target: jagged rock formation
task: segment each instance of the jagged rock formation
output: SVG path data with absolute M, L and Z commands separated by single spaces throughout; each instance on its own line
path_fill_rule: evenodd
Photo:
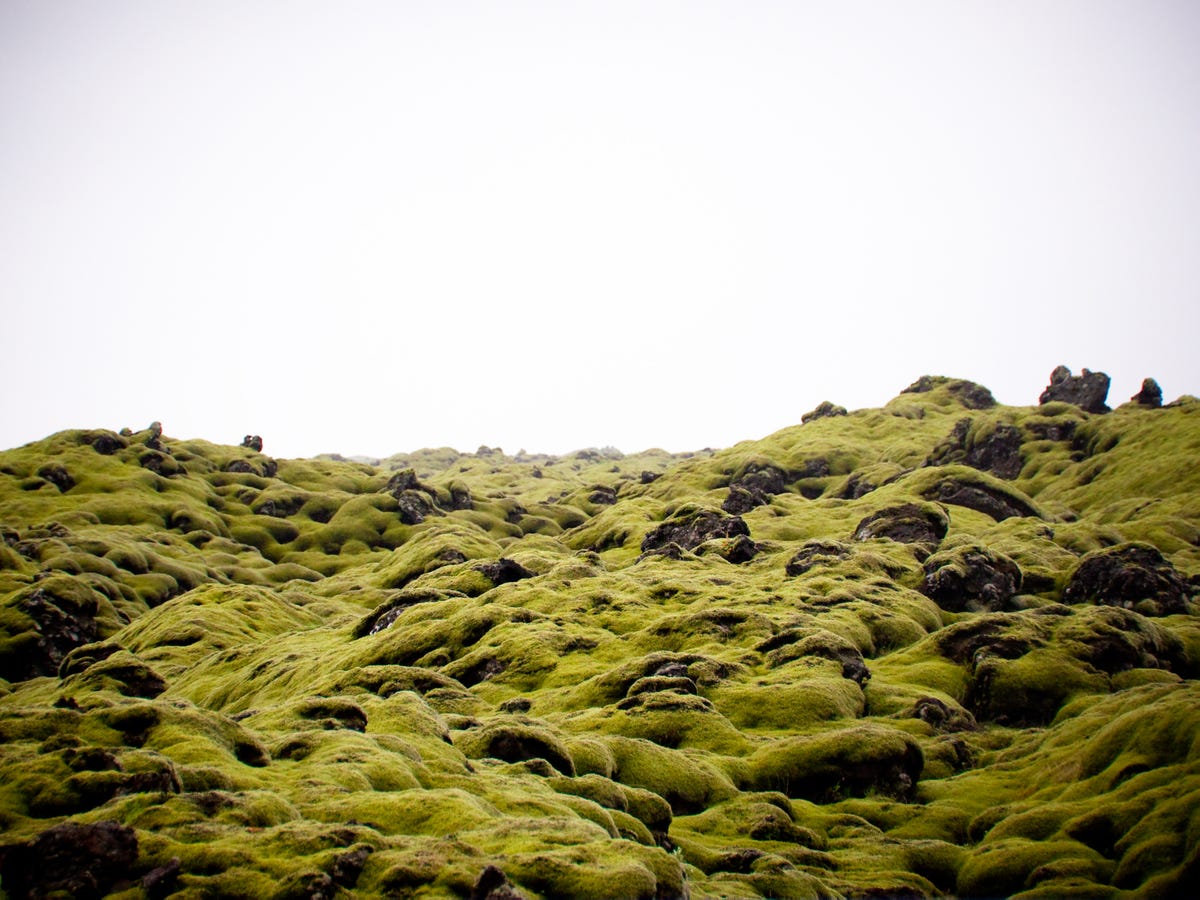
M 1106 400 L 1110 382 L 1109 376 L 1105 373 L 1093 372 L 1085 368 L 1079 376 L 1072 375 L 1070 369 L 1060 364 L 1051 374 L 1050 383 L 1040 396 L 1039 401 L 1042 404 L 1058 401 L 1071 403 L 1090 413 L 1104 413 L 1109 411 Z
M 1162 391 L 1156 380 L 1152 378 L 1144 379 L 1139 392 L 1131 397 L 1131 401 L 1143 406 L 1156 409 L 1162 407 Z
M 1194 821 L 1200 790 L 1200 512 L 1200 400 L 1165 404 L 1151 378 L 1129 404 L 1107 411 L 1107 375 L 1058 369 L 1039 406 L 1001 407 L 986 388 L 966 380 L 924 375 L 882 409 L 849 411 L 825 402 L 791 429 L 726 450 L 677 455 L 592 449 L 561 457 L 434 449 L 377 461 L 271 459 L 253 434 L 237 447 L 169 437 L 158 422 L 143 431 L 69 431 L 0 455 L 0 885 L 8 896 L 523 897 L 1178 896 L 1194 885 L 1199 847 Z

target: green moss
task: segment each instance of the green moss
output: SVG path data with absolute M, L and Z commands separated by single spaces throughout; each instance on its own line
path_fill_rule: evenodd
M 178 894 L 470 896 L 490 865 L 522 896 L 858 896 L 869 895 L 1170 896 L 1190 888 L 1200 836 L 1195 675 L 1200 672 L 1200 629 L 1191 613 L 1147 618 L 1129 610 L 1058 602 L 1082 555 L 1132 541 L 1152 545 L 1187 579 L 1200 575 L 1200 527 L 1196 503 L 1197 404 L 1090 416 L 1067 404 L 1000 408 L 970 383 L 928 376 L 884 408 L 813 420 L 725 450 L 679 455 L 589 450 L 563 457 L 426 451 L 372 465 L 336 459 L 276 461 L 251 450 L 138 432 L 96 445 L 103 432 L 67 432 L 0 455 L 0 648 L 0 824 L 10 841 L 27 840 L 58 821 L 120 821 L 138 828 L 140 875 L 179 858 Z M 872 512 L 907 506 L 950 512 L 938 560 L 957 567 L 969 548 L 1017 563 L 1025 582 L 1002 613 L 946 612 L 919 592 L 926 573 L 910 543 L 849 539 Z M 755 553 L 735 564 L 728 538 L 642 559 L 641 541 L 660 524 L 727 503 L 738 488 Z M 965 464 L 992 465 L 994 440 L 1018 442 L 1020 471 L 1011 479 Z M 486 573 L 503 556 L 533 574 L 509 584 Z M 39 590 L 59 613 L 25 602 Z

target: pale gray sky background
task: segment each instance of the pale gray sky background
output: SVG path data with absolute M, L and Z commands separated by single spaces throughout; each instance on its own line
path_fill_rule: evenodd
M 235 443 L 256 432 L 275 456 L 394 453 L 426 446 L 564 452 L 587 446 L 684 449 L 727 445 L 790 425 L 824 398 L 852 408 L 881 405 L 924 372 L 981 381 L 1004 403 L 1033 404 L 1057 363 L 1109 372 L 1114 406 L 1155 375 L 1169 399 L 1200 390 L 1200 3 L 1147 0 L 881 2 L 209 2 L 2 0 L 0 13 L 0 447 L 12 447 L 67 427 L 141 427 L 159 418 L 169 435 Z

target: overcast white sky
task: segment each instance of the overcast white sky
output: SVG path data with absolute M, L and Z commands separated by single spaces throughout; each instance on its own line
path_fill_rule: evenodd
M 1034 404 L 1055 364 L 1109 372 L 1114 406 L 1155 375 L 1169 398 L 1200 391 L 1200 3 L 1146 0 L 879 2 L 210 2 L 2 0 L 0 13 L 0 447 L 12 447 L 67 427 L 141 427 L 158 418 L 169 435 L 232 443 L 257 432 L 272 455 L 385 454 L 431 446 L 560 452 L 586 447 L 694 449 L 762 436 L 793 422 L 825 398 L 852 408 L 881 405 L 924 372 L 983 382 L 1006 404 Z

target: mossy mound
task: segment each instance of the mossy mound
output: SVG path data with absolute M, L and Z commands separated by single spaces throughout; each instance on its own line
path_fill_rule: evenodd
M 1006 407 L 972 381 L 925 375 L 882 409 L 848 411 L 829 402 L 773 436 L 695 455 L 589 449 L 561 457 L 433 449 L 371 462 L 271 459 L 252 436 L 239 447 L 170 438 L 157 423 L 144 431 L 70 430 L 0 455 L 0 888 L 13 895 L 483 897 L 1184 896 L 1195 883 L 1200 795 L 1200 623 L 1195 597 L 1200 585 L 1200 402 L 1130 403 L 1105 413 L 1058 396 L 1032 407 Z

